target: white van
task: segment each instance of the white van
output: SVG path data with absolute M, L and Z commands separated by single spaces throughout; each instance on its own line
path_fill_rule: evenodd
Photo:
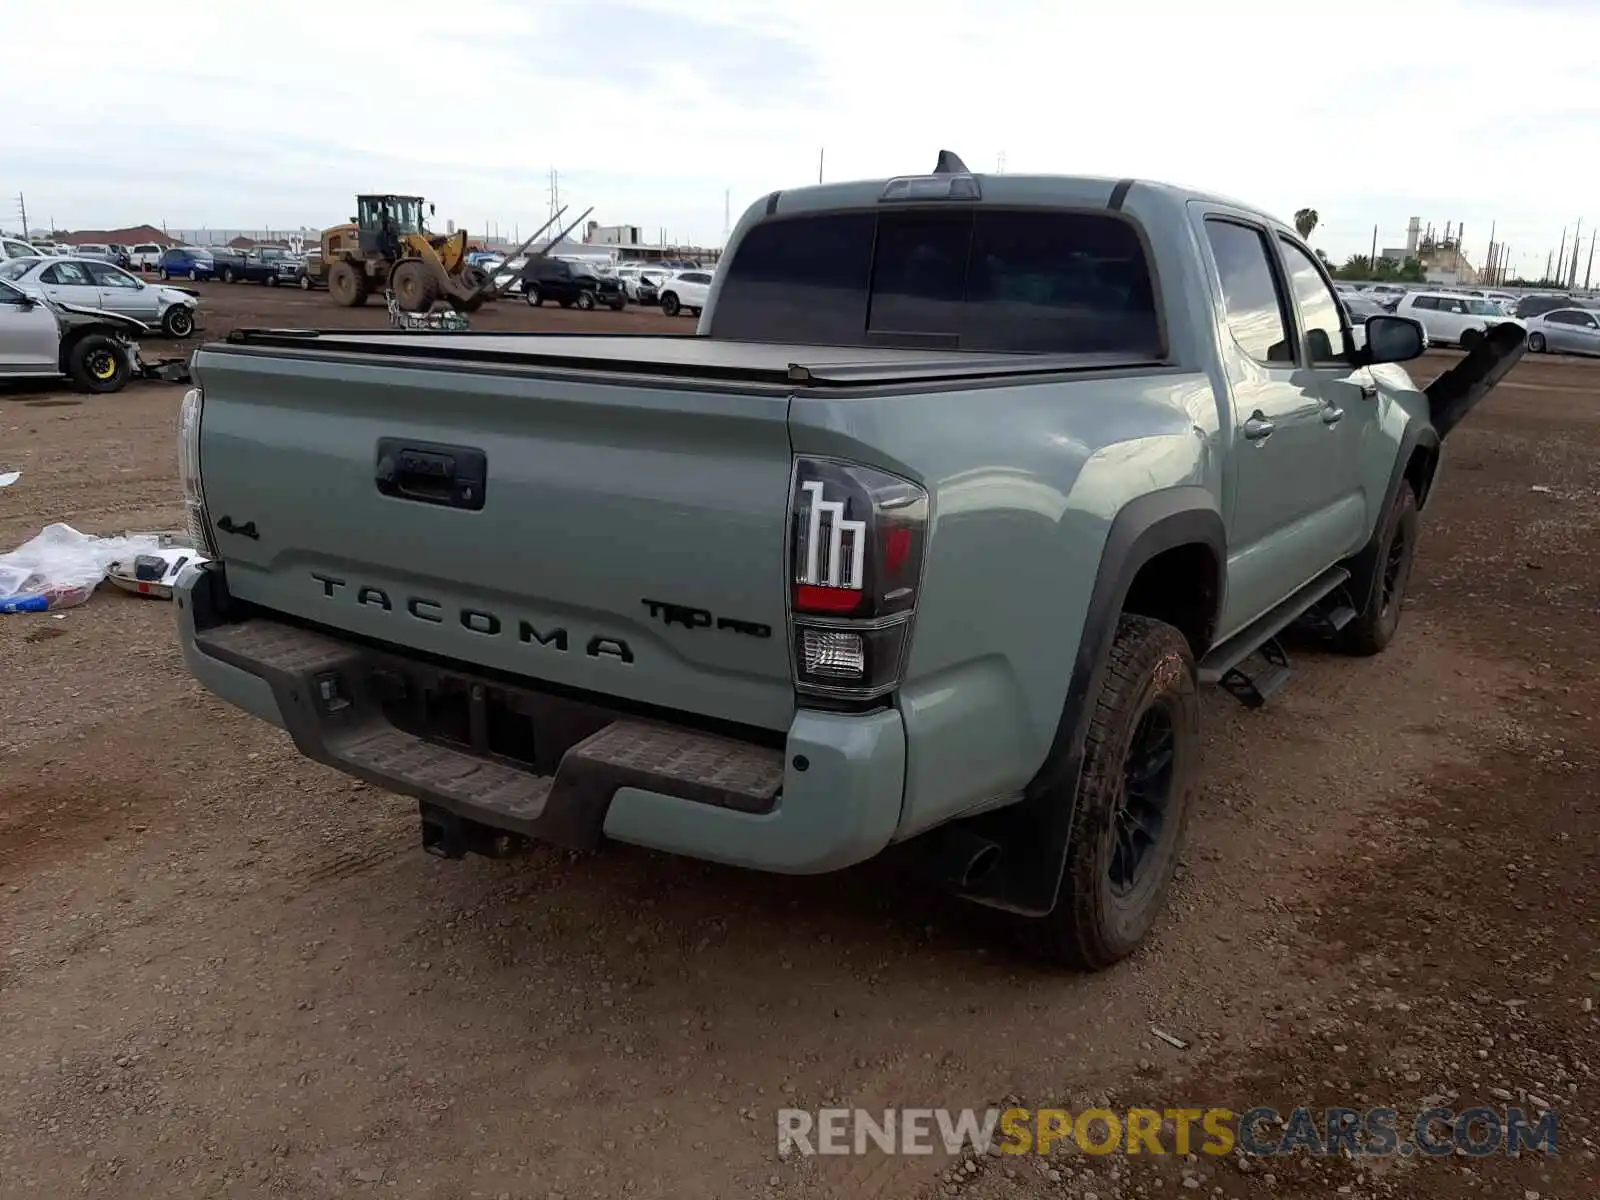
M 1430 344 L 1451 343 L 1469 351 L 1488 329 L 1501 323 L 1523 324 L 1520 320 L 1507 316 L 1497 303 L 1480 297 L 1442 292 L 1410 292 L 1403 297 L 1395 310 L 1396 315 L 1416 319 L 1425 327 Z

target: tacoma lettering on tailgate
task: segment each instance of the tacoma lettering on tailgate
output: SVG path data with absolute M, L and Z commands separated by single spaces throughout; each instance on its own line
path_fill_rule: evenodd
M 452 618 L 468 631 L 490 637 L 499 636 L 510 628 L 510 623 L 492 611 L 473 607 L 451 608 L 435 600 L 409 594 L 398 603 L 398 610 L 415 619 L 434 624 L 444 624 Z M 346 580 L 311 571 L 312 578 L 321 584 L 323 597 L 332 599 L 340 595 L 351 595 L 357 604 L 390 612 L 397 612 L 397 604 L 388 591 L 375 585 L 353 584 Z M 515 625 L 517 639 L 524 644 L 536 644 L 561 652 L 569 651 L 569 631 L 561 627 L 541 629 L 526 619 L 519 619 Z M 630 665 L 636 657 L 627 642 L 619 638 L 595 635 L 585 643 L 584 652 L 591 657 L 608 657 Z

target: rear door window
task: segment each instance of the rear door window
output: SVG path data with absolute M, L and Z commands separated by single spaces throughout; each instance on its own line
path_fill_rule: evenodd
M 744 236 L 727 267 L 711 330 L 713 337 L 820 345 L 932 347 L 1019 353 L 1130 353 L 1158 357 L 1162 342 L 1154 290 L 1142 242 L 1130 222 L 1112 213 L 974 208 L 943 210 L 933 207 L 782 219 L 757 225 Z

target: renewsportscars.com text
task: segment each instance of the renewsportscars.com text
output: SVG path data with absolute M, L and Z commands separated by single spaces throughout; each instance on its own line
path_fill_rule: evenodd
M 1058 1144 L 1072 1144 L 1088 1154 L 1225 1155 L 1238 1151 L 1252 1155 L 1444 1156 L 1458 1153 L 1469 1157 L 1526 1152 L 1556 1153 L 1558 1114 L 1545 1109 L 1531 1116 L 1520 1108 L 1427 1108 L 1407 1122 L 1395 1108 L 1295 1108 L 1285 1115 L 1265 1105 L 1242 1112 L 1221 1108 L 1052 1109 L 859 1109 L 779 1109 L 777 1127 L 778 1155 L 949 1154 L 972 1153 L 1047 1154 Z

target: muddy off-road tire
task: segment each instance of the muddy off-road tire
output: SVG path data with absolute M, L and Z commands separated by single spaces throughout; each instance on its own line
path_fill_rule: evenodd
M 110 335 L 90 332 L 81 336 L 68 348 L 66 356 L 66 372 L 74 384 L 85 391 L 97 394 L 115 393 L 123 389 L 132 376 L 127 350 Z
M 427 265 L 419 261 L 411 260 L 398 263 L 391 274 L 390 283 L 400 310 L 410 313 L 423 313 L 429 310 L 437 297 Z
M 1185 841 L 1187 823 L 1197 790 L 1200 753 L 1199 708 L 1195 662 L 1187 639 L 1174 627 L 1147 617 L 1121 616 L 1089 723 L 1060 892 L 1054 911 L 1029 923 L 1035 947 L 1051 961 L 1090 971 L 1108 967 L 1138 949 L 1161 914 Z M 1059 803 L 1073 803 L 1073 797 L 1062 795 Z
M 1408 482 L 1402 484 L 1363 555 L 1373 563 L 1366 595 L 1352 598 L 1358 614 L 1333 637 L 1333 647 L 1345 653 L 1358 656 L 1372 656 L 1385 649 L 1395 634 L 1400 618 L 1406 589 L 1414 561 L 1420 522 L 1416 496 Z
M 367 280 L 363 273 L 347 261 L 339 261 L 331 267 L 328 279 L 328 290 L 335 303 L 344 307 L 357 307 L 364 304 L 368 295 Z

